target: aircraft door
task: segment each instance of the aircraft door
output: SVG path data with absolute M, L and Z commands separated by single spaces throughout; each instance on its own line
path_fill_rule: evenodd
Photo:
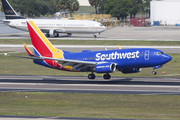
M 146 50 L 144 54 L 144 58 L 145 60 L 149 60 L 149 55 L 150 51 L 148 50 Z

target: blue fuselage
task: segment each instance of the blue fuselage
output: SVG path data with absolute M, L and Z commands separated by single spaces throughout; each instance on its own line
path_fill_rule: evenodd
M 159 65 L 163 66 L 162 65 L 166 63 L 172 59 L 170 55 L 165 54 L 160 50 L 148 48 L 134 48 L 132 49 L 123 49 L 111 50 L 95 51 L 91 51 L 87 50 L 82 52 L 76 53 L 68 53 L 64 54 L 64 58 L 67 59 L 85 61 L 89 61 L 107 63 L 114 63 L 116 64 L 116 68 L 120 70 L 121 69 L 135 68 L 154 67 Z

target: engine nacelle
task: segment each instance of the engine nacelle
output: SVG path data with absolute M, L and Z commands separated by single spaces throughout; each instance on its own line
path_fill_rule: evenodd
M 141 72 L 141 68 L 132 68 L 128 69 L 122 69 L 121 72 L 125 74 L 128 73 L 136 73 Z
M 116 64 L 112 63 L 101 63 L 103 64 L 99 64 L 95 66 L 95 72 L 98 73 L 110 73 L 115 71 L 116 69 Z

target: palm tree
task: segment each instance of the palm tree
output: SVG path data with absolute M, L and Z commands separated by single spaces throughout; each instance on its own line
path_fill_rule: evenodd
M 60 10 L 60 19 L 62 17 L 61 10 L 64 10 L 64 13 L 66 9 L 69 9 L 70 5 L 70 1 L 68 0 L 59 0 L 57 5 L 55 6 L 58 7 Z
M 73 14 L 75 12 L 73 11 L 78 11 L 80 7 L 79 4 L 80 3 L 76 0 L 73 0 L 72 9 Z
M 90 5 L 95 7 L 95 14 L 97 14 L 97 8 L 99 1 L 100 0 L 89 0 Z

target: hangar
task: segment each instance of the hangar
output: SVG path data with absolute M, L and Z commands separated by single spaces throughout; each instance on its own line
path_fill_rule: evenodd
M 156 23 L 154 22 L 158 22 L 161 25 L 175 25 L 179 24 L 180 26 L 180 0 L 165 0 L 161 1 L 157 0 L 153 0 L 152 2 L 151 0 L 150 6 L 151 14 L 150 12 L 151 16 L 151 24 Z

